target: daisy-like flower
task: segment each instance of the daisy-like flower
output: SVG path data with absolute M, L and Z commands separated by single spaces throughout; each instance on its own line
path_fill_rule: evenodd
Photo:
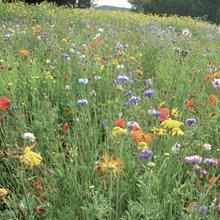
M 22 135 L 22 137 L 24 140 L 28 140 L 32 142 L 35 142 L 36 140 L 36 138 L 34 134 L 32 133 L 27 133 L 29 132 L 25 133 Z
M 128 132 L 128 130 L 117 126 L 113 128 L 112 131 L 112 135 L 115 136 L 122 135 L 126 135 Z
M 176 128 L 176 127 L 172 129 L 172 136 L 178 135 L 183 136 L 184 134 L 184 133 L 180 128 Z
M 107 171 L 109 171 L 113 170 L 114 176 L 116 177 L 118 176 L 121 171 L 122 173 L 122 166 L 123 162 L 119 159 L 115 157 L 110 157 L 108 153 L 105 153 L 101 162 L 97 162 L 94 168 L 94 169 L 96 172 L 100 172 L 104 174 L 107 174 Z
M 173 108 L 171 112 L 171 115 L 175 117 L 178 117 L 180 113 L 178 110 L 178 108 Z
M 163 128 L 157 128 L 155 127 L 150 130 L 153 132 L 153 133 L 158 135 L 159 136 L 164 136 L 166 134 L 166 130 Z
M 191 33 L 188 29 L 184 29 L 182 32 L 182 35 L 185 37 L 187 37 L 191 35 Z
M 194 156 L 188 156 L 184 158 L 185 162 L 191 164 L 200 164 L 202 161 L 202 157 L 197 155 L 192 155 Z
M 169 129 L 175 128 L 179 128 L 183 125 L 185 124 L 181 122 L 176 120 L 170 119 L 168 119 L 164 121 L 160 124 L 165 128 L 171 128 Z
M 43 158 L 42 158 L 40 154 L 33 152 L 32 150 L 34 146 L 33 144 L 33 146 L 29 146 L 25 147 L 23 154 L 19 158 L 22 163 L 28 168 L 32 168 L 36 166 L 39 166 L 40 165 Z

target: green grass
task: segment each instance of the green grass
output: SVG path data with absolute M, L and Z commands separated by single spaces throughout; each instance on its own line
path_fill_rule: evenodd
M 197 173 L 193 173 L 193 166 L 184 162 L 184 157 L 197 154 L 205 158 L 219 158 L 219 130 L 220 112 L 218 100 L 216 106 L 211 103 L 208 96 L 214 94 L 219 99 L 219 88 L 213 88 L 210 80 L 203 80 L 207 74 L 207 65 L 210 59 L 218 71 L 220 66 L 219 51 L 220 40 L 218 27 L 202 22 L 197 22 L 190 18 L 162 17 L 129 13 L 69 9 L 47 4 L 28 6 L 20 3 L 4 5 L 0 2 L 0 59 L 3 67 L 0 71 L 0 95 L 9 98 L 12 104 L 6 111 L 0 110 L 0 115 L 5 115 L 5 120 L 0 121 L 0 188 L 5 188 L 8 192 L 7 196 L 0 197 L 0 219 L 63 219 L 136 220 L 140 219 L 153 220 L 182 220 L 218 219 L 219 191 L 219 178 L 217 184 L 210 186 L 209 181 L 211 177 L 219 177 L 219 164 L 213 167 L 202 163 L 200 167 L 208 172 L 203 179 Z M 171 136 L 170 131 L 162 137 L 155 134 L 148 148 L 155 154 L 148 160 L 139 158 L 139 150 L 130 130 L 123 136 L 112 136 L 112 130 L 115 126 L 115 121 L 122 115 L 126 122 L 135 120 L 145 132 L 150 132 L 153 127 L 162 127 L 159 117 L 150 115 L 148 111 L 151 107 L 158 110 L 160 102 L 165 102 L 172 118 L 171 112 L 173 108 L 178 108 L 180 114 L 176 119 L 184 123 L 181 128 L 184 132 L 184 136 Z M 36 146 L 33 151 L 41 154 L 43 159 L 40 165 L 32 168 L 26 168 L 19 159 L 25 146 L 31 146 L 30 142 L 21 138 L 25 132 L 32 132 L 36 137 Z M 95 168 L 101 161 L 105 152 L 120 159 L 122 163 L 122 170 L 116 178 L 111 168 L 99 173 Z M 143 81 L 147 79 L 152 79 L 155 95 L 149 98 L 142 95 L 147 88 Z M 125 105 L 129 98 L 124 95 L 129 91 L 141 98 L 137 105 Z M 130 83 L 113 82 L 122 71 L 134 82 Z M 118 42 L 128 46 L 121 57 L 114 51 Z M 195 106 L 191 109 L 185 108 L 191 92 Z M 175 143 L 181 144 L 181 151 L 177 154 L 172 153 L 172 148 Z M 196 118 L 197 125 L 190 126 L 185 123 L 186 118 Z M 187 55 L 173 51 L 175 46 L 190 51 Z M 79 99 L 88 99 L 88 105 L 80 107 L 76 106 Z M 207 213 L 203 215 L 199 213 L 198 208 L 203 205 L 209 207 Z M 87 78 L 90 82 L 86 85 L 81 85 L 77 80 L 81 78 Z M 33 185 L 40 177 L 42 188 L 37 190 Z M 212 151 L 206 151 L 203 146 L 206 142 L 212 145 Z M 188 29 L 192 35 L 185 37 L 181 34 L 184 29 Z M 20 54 L 20 50 L 27 50 L 31 53 L 25 57 Z M 70 126 L 66 134 L 62 129 L 65 122 Z M 124 69 L 119 69 L 113 64 L 116 59 L 119 65 L 124 65 Z M 188 207 L 195 201 L 196 208 L 190 211 Z M 70 56 L 70 61 L 63 58 L 64 52 Z M 155 162 L 155 168 L 149 167 L 149 162 Z M 101 80 L 95 81 L 93 76 L 101 76 Z M 90 48 L 84 49 L 83 44 L 89 44 Z M 35 211 L 41 207 L 42 213 Z M 215 117 L 209 115 L 216 111 Z M 201 108 L 201 101 L 206 104 Z M 65 111 L 68 105 L 70 112 Z M 116 37 L 111 33 L 116 31 Z M 85 54 L 85 58 L 79 57 Z

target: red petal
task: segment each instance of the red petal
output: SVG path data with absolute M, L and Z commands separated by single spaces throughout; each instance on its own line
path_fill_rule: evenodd
M 9 108 L 10 104 L 10 100 L 5 97 L 0 97 L 0 110 L 7 110 Z

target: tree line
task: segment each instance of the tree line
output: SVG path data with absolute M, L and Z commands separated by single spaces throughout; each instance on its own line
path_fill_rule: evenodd
M 160 14 L 174 15 L 174 14 L 182 16 L 188 16 L 204 18 L 217 23 L 220 23 L 220 0 L 128 0 L 129 3 L 131 3 L 133 10 L 136 11 L 147 13 Z
M 50 2 L 56 3 L 58 5 L 67 5 L 79 8 L 87 8 L 91 7 L 91 6 L 93 2 L 93 0 L 20 0 L 21 1 L 25 2 L 26 3 L 32 4 L 41 3 L 45 1 Z M 4 3 L 10 3 L 14 2 L 19 1 L 19 0 L 3 0 Z

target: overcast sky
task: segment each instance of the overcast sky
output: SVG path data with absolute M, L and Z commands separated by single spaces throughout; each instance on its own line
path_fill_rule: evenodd
M 115 6 L 122 7 L 131 8 L 131 5 L 126 1 L 128 0 L 95 0 L 95 4 L 96 3 L 99 5 L 97 6 L 104 5 Z

